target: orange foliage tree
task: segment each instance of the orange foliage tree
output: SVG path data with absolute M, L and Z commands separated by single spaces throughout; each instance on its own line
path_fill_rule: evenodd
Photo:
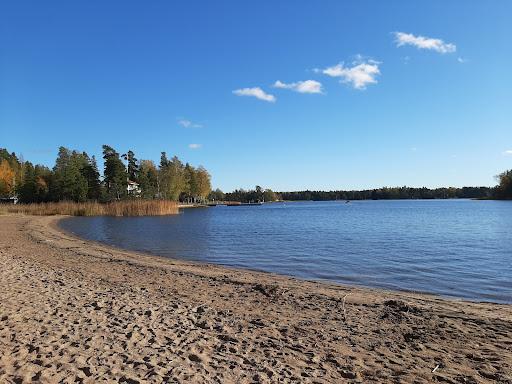
M 7 160 L 3 159 L 0 163 L 0 196 L 9 196 L 13 194 L 14 190 L 14 181 L 15 173 Z

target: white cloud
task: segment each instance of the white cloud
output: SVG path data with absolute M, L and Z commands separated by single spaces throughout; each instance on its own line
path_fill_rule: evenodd
M 178 119 L 178 124 L 186 128 L 201 128 L 204 126 L 201 124 L 193 123 L 193 122 L 187 119 Z
M 456 45 L 451 43 L 445 43 L 442 39 L 430 38 L 422 36 L 414 36 L 416 35 L 400 32 L 396 32 L 394 33 L 396 40 L 397 46 L 412 45 L 419 49 L 433 50 L 440 53 L 452 53 L 456 51 Z
M 466 63 L 468 60 L 464 58 L 460 57 L 458 57 L 457 60 L 459 63 Z
M 508 150 L 506 150 L 503 152 L 503 156 L 504 155 L 512 156 L 512 149 Z
M 233 93 L 238 96 L 250 96 L 255 97 L 258 99 L 263 100 L 269 102 L 274 102 L 276 101 L 276 97 L 263 91 L 260 87 L 254 87 L 252 88 L 245 88 L 234 90 Z
M 191 149 L 200 149 L 202 146 L 202 144 L 192 143 L 194 144 L 190 144 L 187 146 Z
M 308 93 L 315 94 L 322 93 L 322 85 L 319 81 L 311 80 L 300 81 L 292 83 L 284 83 L 278 80 L 273 85 L 275 88 L 288 89 L 301 93 Z
M 343 62 L 331 67 L 326 68 L 321 72 L 324 74 L 333 77 L 339 77 L 341 82 L 350 84 L 357 89 L 365 89 L 368 84 L 373 84 L 377 83 L 376 77 L 380 74 L 379 65 L 381 63 L 374 60 L 363 60 L 359 55 L 356 61 L 352 62 L 352 66 L 346 66 Z

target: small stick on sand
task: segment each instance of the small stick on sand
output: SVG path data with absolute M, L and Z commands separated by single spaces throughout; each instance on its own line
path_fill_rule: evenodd
M 346 309 L 345 304 L 347 296 L 351 294 L 349 293 L 345 294 L 342 300 L 342 304 L 343 316 L 345 322 L 346 320 Z
M 439 369 L 440 365 L 439 364 L 437 365 L 436 366 L 432 371 L 432 373 L 434 373 Z

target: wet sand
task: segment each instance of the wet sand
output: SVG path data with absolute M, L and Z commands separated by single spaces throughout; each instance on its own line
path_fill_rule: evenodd
M 512 306 L 447 300 L 434 296 L 358 288 L 304 281 L 275 275 L 172 260 L 125 251 L 82 240 L 59 230 L 55 224 L 58 217 L 0 216 L 0 383 L 91 383 L 104 382 L 137 383 L 150 382 L 211 383 L 340 383 L 344 382 L 379 383 L 512 383 Z

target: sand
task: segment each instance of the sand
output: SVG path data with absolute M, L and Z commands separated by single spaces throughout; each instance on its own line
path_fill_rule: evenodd
M 427 295 L 383 291 L 305 281 L 274 275 L 173 260 L 129 252 L 78 239 L 55 228 L 56 217 L 1 216 L 0 224 L 0 383 L 92 383 L 103 382 L 136 383 L 150 382 L 211 383 L 341 383 L 345 382 L 378 383 L 512 383 L 512 306 L 449 300 Z

